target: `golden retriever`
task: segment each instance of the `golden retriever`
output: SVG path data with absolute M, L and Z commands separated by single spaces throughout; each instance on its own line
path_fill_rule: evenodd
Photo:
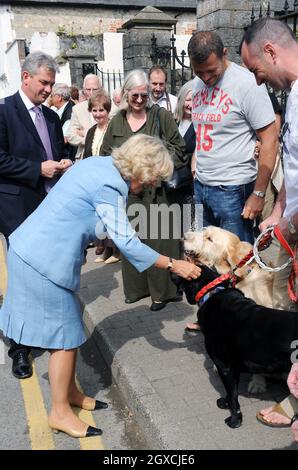
M 247 242 L 243 242 L 234 234 L 218 227 L 209 226 L 197 232 L 188 232 L 184 234 L 184 249 L 186 253 L 190 253 L 193 258 L 210 267 L 214 267 L 218 273 L 222 274 L 226 273 L 235 268 L 240 261 L 252 250 L 252 245 Z M 260 268 L 258 264 L 254 261 L 249 264 L 238 269 L 235 272 L 239 280 L 236 287 L 242 291 L 246 297 L 250 298 L 259 304 L 271 308 L 273 307 L 272 299 L 273 293 L 273 274 Z
M 219 274 L 224 274 L 234 269 L 237 265 L 252 249 L 252 245 L 247 242 L 240 241 L 239 237 L 232 233 L 223 229 L 212 226 L 208 226 L 200 231 L 194 232 L 186 232 L 184 235 L 184 250 L 186 255 L 193 259 L 210 267 L 214 267 Z M 245 296 L 253 300 L 258 304 L 271 308 L 273 307 L 273 274 L 261 269 L 257 263 L 253 261 L 251 263 L 236 270 L 235 273 L 239 280 L 235 286 L 242 291 Z M 264 377 L 259 375 L 254 375 L 248 386 L 249 393 L 260 393 L 266 391 L 266 382 Z

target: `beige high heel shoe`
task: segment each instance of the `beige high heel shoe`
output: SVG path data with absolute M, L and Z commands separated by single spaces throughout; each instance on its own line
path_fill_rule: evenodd
M 108 404 L 105 402 L 104 402 L 97 400 L 93 400 L 93 403 L 91 404 L 87 402 L 79 404 L 73 403 L 69 403 L 73 406 L 89 411 L 93 411 L 102 409 L 106 409 L 108 408 Z
M 84 431 L 80 431 L 73 429 L 70 428 L 66 426 L 60 425 L 55 424 L 54 422 L 49 420 L 49 426 L 52 430 L 53 432 L 57 434 L 57 433 L 62 432 L 74 438 L 82 438 L 89 437 L 98 436 L 102 435 L 102 430 L 98 428 L 96 428 L 92 426 L 87 426 L 85 430 Z

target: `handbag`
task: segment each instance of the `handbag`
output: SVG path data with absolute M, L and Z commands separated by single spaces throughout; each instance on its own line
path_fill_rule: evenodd
M 170 192 L 193 184 L 193 177 L 191 171 L 191 170 L 188 165 L 186 165 L 176 169 L 175 169 L 170 180 L 166 181 L 162 181 L 166 192 Z

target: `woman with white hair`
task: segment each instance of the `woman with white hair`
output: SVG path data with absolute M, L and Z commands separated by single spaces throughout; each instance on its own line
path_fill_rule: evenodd
M 5 336 L 23 345 L 51 350 L 48 371 L 51 390 L 52 405 L 49 417 L 49 425 L 53 430 L 62 431 L 73 437 L 79 438 L 100 435 L 101 430 L 88 425 L 73 412 L 71 405 L 90 411 L 107 408 L 108 404 L 86 396 L 78 390 L 75 381 L 75 368 L 77 349 L 86 340 L 80 304 L 76 296 L 80 282 L 80 273 L 86 247 L 97 239 L 108 235 L 127 259 L 140 273 L 154 266 L 158 270 L 171 271 L 187 279 L 197 278 L 201 272 L 198 267 L 185 261 L 172 259 L 141 243 L 130 225 L 125 212 L 125 202 L 129 189 L 132 194 L 139 194 L 145 186 L 154 186 L 159 179 L 163 180 L 172 176 L 173 164 L 168 151 L 159 139 L 137 134 L 106 158 L 96 157 L 84 159 L 66 172 L 39 206 L 9 238 L 10 244 L 8 255 L 8 288 L 0 316 L 0 328 Z
M 112 119 L 105 134 L 100 152 L 103 155 L 109 155 L 112 148 L 119 147 L 131 136 L 137 134 L 143 134 L 160 137 L 172 155 L 175 168 L 185 165 L 185 146 L 171 113 L 157 105 L 149 106 L 149 82 L 146 73 L 142 70 L 133 70 L 127 75 L 122 88 L 120 110 Z M 139 228 L 147 227 L 147 233 L 142 234 L 141 239 L 147 245 L 170 256 L 178 258 L 180 253 L 180 234 L 177 221 L 169 221 L 165 229 L 167 235 L 162 237 L 160 225 L 157 220 L 156 227 L 150 212 L 156 212 L 163 207 L 169 208 L 172 203 L 176 202 L 175 193 L 166 193 L 165 188 L 159 180 L 155 188 L 145 188 L 137 195 L 130 193 L 128 200 L 127 211 L 134 211 L 133 206 L 141 208 L 139 212 Z M 140 274 L 125 258 L 122 263 L 122 270 L 124 290 L 127 304 L 133 303 L 143 298 L 151 296 L 152 302 L 150 309 L 154 311 L 162 310 L 169 301 L 178 301 L 183 298 L 177 295 L 177 289 L 172 281 L 169 273 L 165 271 L 158 271 L 154 266 Z

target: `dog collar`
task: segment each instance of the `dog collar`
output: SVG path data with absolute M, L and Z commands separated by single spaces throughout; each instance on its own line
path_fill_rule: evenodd
M 217 286 L 211 291 L 205 294 L 198 302 L 198 307 L 200 308 L 210 297 L 216 293 L 221 292 L 219 291 L 225 290 L 225 287 L 221 286 Z
M 211 291 L 220 284 L 227 280 L 231 280 L 232 281 L 232 285 L 234 286 L 236 282 L 236 276 L 232 273 L 227 273 L 220 276 L 205 286 L 197 293 L 195 297 L 195 301 L 197 302 L 206 294 L 210 291 Z

